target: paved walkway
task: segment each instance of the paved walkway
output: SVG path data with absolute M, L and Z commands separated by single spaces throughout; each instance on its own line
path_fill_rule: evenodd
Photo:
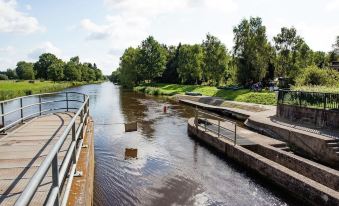
M 64 131 L 74 114 L 72 113 L 57 113 L 35 118 L 23 125 L 5 135 L 0 135 L 0 205 L 13 205 L 28 183 L 30 179 L 34 174 L 45 158 L 54 144 L 59 138 Z M 40 185 L 36 194 L 31 202 L 31 205 L 43 205 L 45 198 L 48 194 L 52 182 L 51 171 L 49 171 L 47 175 Z M 58 164 L 60 165 L 70 144 L 71 136 L 69 136 L 60 150 L 58 158 Z

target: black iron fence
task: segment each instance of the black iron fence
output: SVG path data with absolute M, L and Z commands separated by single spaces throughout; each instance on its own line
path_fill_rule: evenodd
M 339 110 L 339 94 L 337 93 L 323 93 L 315 92 L 295 91 L 283 90 L 279 90 L 278 97 L 278 104 L 293 105 L 309 108 L 323 109 L 332 110 Z

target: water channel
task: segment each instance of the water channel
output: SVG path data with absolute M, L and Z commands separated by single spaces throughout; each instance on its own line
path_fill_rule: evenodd
M 172 102 L 163 98 L 159 98 L 124 90 L 110 83 L 106 82 L 98 85 L 88 85 L 67 90 L 90 94 L 90 111 L 95 123 L 95 162 L 94 205 L 98 206 L 107 205 L 229 205 L 297 205 L 296 201 L 281 191 L 244 168 L 215 152 L 207 146 L 187 136 L 187 119 L 193 116 L 193 111 L 191 107 Z M 123 122 L 138 121 L 138 132 L 125 133 Z M 125 148 L 138 148 L 138 159 L 125 159 Z M 164 104 L 169 105 L 169 110 L 165 114 L 162 109 Z

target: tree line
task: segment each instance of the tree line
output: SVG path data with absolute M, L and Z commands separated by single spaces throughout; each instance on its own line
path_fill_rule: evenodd
M 249 85 L 255 82 L 272 80 L 276 77 L 286 77 L 295 82 L 298 76 L 307 68 L 312 66 L 320 69 L 325 68 L 330 66 L 331 62 L 339 60 L 339 35 L 333 45 L 333 50 L 329 52 L 317 51 L 313 51 L 307 44 L 294 27 L 289 28 L 285 27 L 281 28 L 280 33 L 275 36 L 272 41 L 269 41 L 266 34 L 266 28 L 262 23 L 262 19 L 258 17 L 250 17 L 252 18 L 242 20 L 238 25 L 233 28 L 234 38 L 234 45 L 232 50 L 228 50 L 226 46 L 216 37 L 208 33 L 205 39 L 199 44 L 180 44 L 176 46 L 169 46 L 159 43 L 151 35 L 146 39 L 136 48 L 130 47 L 126 49 L 120 59 L 119 67 L 114 71 L 110 77 L 112 81 L 117 82 L 127 87 L 131 87 L 138 84 L 146 82 L 155 82 L 189 84 L 220 85 L 230 84 Z
M 69 62 L 65 62 L 58 58 L 53 54 L 49 53 L 44 53 L 39 56 L 38 61 L 34 63 L 23 61 L 18 62 L 15 69 L 9 69 L 1 74 L 1 79 L 11 79 L 32 80 L 37 79 L 57 81 L 94 81 L 103 80 L 104 77 L 100 69 L 95 64 L 89 63 L 81 63 L 78 56 L 70 58 Z

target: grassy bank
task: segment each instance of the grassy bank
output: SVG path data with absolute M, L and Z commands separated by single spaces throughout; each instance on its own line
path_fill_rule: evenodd
M 222 99 L 228 100 L 253 103 L 269 105 L 276 105 L 276 100 L 275 93 L 266 91 L 260 92 L 252 92 L 247 89 L 242 89 L 234 91 L 232 90 L 228 90 L 218 89 L 215 87 L 210 86 L 190 85 L 165 84 L 153 84 L 151 85 L 145 85 L 134 87 L 135 91 L 143 92 L 147 94 L 156 95 L 168 95 L 183 94 L 186 92 L 198 92 L 203 95 L 224 98 Z
M 20 81 L 18 82 L 10 80 L 6 80 L 4 81 L 0 81 L 0 100 L 4 100 L 26 95 L 41 93 L 52 92 L 59 91 L 69 87 L 80 86 L 85 84 L 94 83 L 100 83 L 98 82 L 63 82 L 41 81 L 34 81 L 34 83 L 29 83 L 29 81 Z

